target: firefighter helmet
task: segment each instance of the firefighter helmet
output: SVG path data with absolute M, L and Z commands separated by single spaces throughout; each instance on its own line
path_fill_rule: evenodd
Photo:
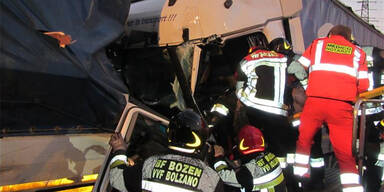
M 269 43 L 269 49 L 281 54 L 288 55 L 292 53 L 292 47 L 290 43 L 284 38 L 278 37 L 280 38 L 276 38 Z
M 203 144 L 200 137 L 200 131 L 203 125 L 202 119 L 198 114 L 188 108 L 187 110 L 180 112 L 176 115 L 172 117 L 169 124 L 168 133 L 169 148 L 183 152 L 192 153 Z
M 268 50 L 268 41 L 264 33 L 260 32 L 257 32 L 249 36 L 248 37 L 248 45 L 249 43 L 250 51 L 248 52 L 252 52 L 256 49 L 263 49 Z
M 244 155 L 251 154 L 251 153 L 264 151 L 265 149 L 265 144 L 263 135 L 261 131 L 257 128 L 253 126 L 249 125 L 244 125 L 239 132 L 238 137 L 239 145 L 238 143 L 239 151 Z

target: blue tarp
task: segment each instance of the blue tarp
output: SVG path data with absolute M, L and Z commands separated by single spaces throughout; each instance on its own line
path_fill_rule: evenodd
M 380 48 L 384 48 L 384 35 L 370 25 L 364 22 L 363 20 L 353 13 L 351 9 L 345 6 L 339 2 L 335 0 L 302 0 L 303 8 L 300 14 L 303 32 L 305 47 L 309 46 L 312 41 L 318 37 L 326 35 L 330 28 L 330 26 L 340 24 L 348 26 L 352 29 L 353 34 L 360 45 L 364 45 L 375 46 Z
M 71 127 L 96 127 L 113 128 L 125 104 L 125 99 L 123 95 L 127 90 L 120 76 L 114 69 L 105 52 L 105 47 L 123 34 L 125 21 L 128 16 L 130 0 L 113 1 L 105 0 L 16 0 L 0 0 L 0 33 L 1 37 L 0 58 L 0 128 L 3 133 L 10 132 L 17 130 L 21 132 L 30 130 L 34 128 Z M 42 33 L 47 32 L 60 31 L 71 36 L 75 42 L 63 48 L 59 47 L 57 40 Z

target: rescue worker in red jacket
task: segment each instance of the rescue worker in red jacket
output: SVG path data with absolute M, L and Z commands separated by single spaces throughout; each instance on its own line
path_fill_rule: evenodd
M 307 73 L 302 65 L 297 61 L 301 56 L 294 53 L 291 45 L 285 38 L 279 37 L 271 41 L 269 45 L 270 50 L 280 53 L 288 57 L 288 63 L 287 73 L 288 71 L 287 89 L 286 94 L 292 97 L 288 97 L 288 103 L 290 106 L 290 113 L 296 113 L 300 112 L 305 102 L 306 96 L 304 87 L 307 85 Z M 323 181 L 325 174 L 325 165 L 324 156 L 321 145 L 321 141 L 322 135 L 320 130 L 314 137 L 314 143 L 311 149 L 311 154 L 309 162 L 310 166 L 311 177 L 309 181 L 301 184 L 304 190 L 322 190 L 324 187 Z M 296 183 L 295 177 L 290 177 L 292 172 L 293 176 L 292 166 L 294 162 L 294 149 L 288 153 L 286 160 L 287 166 L 284 173 L 287 181 L 288 191 L 293 191 L 297 192 L 299 190 L 293 186 L 299 186 Z M 298 126 L 292 123 L 292 127 L 288 130 L 295 133 L 289 135 L 295 136 L 289 139 L 292 140 L 297 141 L 298 131 Z
M 309 158 L 313 137 L 320 127 L 322 123 L 326 122 L 329 127 L 329 133 L 336 157 L 338 159 L 340 171 L 340 179 L 344 192 L 348 191 L 352 191 L 356 192 L 363 191 L 357 169 L 355 160 L 352 154 L 352 141 L 353 109 L 351 104 L 359 93 L 366 91 L 369 85 L 366 61 L 365 62 L 366 55 L 364 51 L 350 42 L 351 38 L 351 32 L 350 28 L 340 25 L 336 25 L 330 31 L 328 37 L 316 39 L 312 43 L 306 50 L 299 61 L 309 72 L 308 86 L 306 90 L 307 97 L 301 117 L 301 123 L 299 129 L 299 137 L 296 144 L 296 149 L 294 171 L 295 175 L 302 177 L 309 177 Z

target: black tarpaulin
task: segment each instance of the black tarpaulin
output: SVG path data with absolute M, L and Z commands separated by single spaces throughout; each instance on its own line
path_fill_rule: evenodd
M 1 37 L 0 58 L 0 124 L 2 133 L 35 129 L 48 129 L 54 127 L 68 128 L 73 127 L 90 127 L 113 128 L 125 104 L 124 94 L 127 90 L 119 74 L 114 70 L 110 61 L 106 56 L 104 47 L 121 36 L 124 29 L 124 23 L 128 15 L 130 4 L 129 0 L 64 0 L 16 0 L 0 0 L 0 33 Z M 75 42 L 61 49 L 56 39 L 43 34 L 43 32 L 53 32 L 59 31 L 71 36 Z

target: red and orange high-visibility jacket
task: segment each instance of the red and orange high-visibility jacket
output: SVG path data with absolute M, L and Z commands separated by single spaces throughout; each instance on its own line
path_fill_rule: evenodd
M 309 72 L 308 87 L 306 91 L 307 96 L 320 97 L 346 101 L 355 101 L 357 95 L 362 92 L 366 91 L 369 87 L 368 72 L 366 61 L 366 53 L 360 48 L 351 43 L 341 36 L 334 35 L 330 37 L 316 39 L 306 50 L 299 61 Z

